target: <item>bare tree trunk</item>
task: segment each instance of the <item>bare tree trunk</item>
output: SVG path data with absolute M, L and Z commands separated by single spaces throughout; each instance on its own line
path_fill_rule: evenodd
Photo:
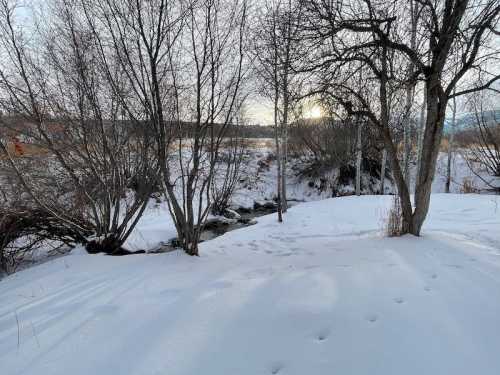
M 357 196 L 361 196 L 361 175 L 362 153 L 362 123 L 358 118 L 357 130 L 357 134 L 356 155 L 356 177 L 355 192 Z
M 286 182 L 286 175 L 288 143 L 288 118 L 289 104 L 288 81 L 288 67 L 286 67 L 286 71 L 284 73 L 284 80 L 283 107 L 284 111 L 283 113 L 282 136 L 281 158 L 282 163 L 281 172 L 281 192 L 282 208 L 283 212 L 287 212 L 287 205 Z
M 441 91 L 439 86 L 440 78 L 436 73 L 430 77 L 426 83 L 427 97 L 427 114 L 426 125 L 422 142 L 421 159 L 415 194 L 415 208 L 410 229 L 410 233 L 416 235 L 420 235 L 421 228 L 427 215 L 430 203 L 432 182 L 435 174 L 437 158 L 439 153 L 442 136 L 447 103 L 447 99 Z
M 280 136 L 278 116 L 279 94 L 279 87 L 277 73 L 278 65 L 277 67 L 277 62 L 275 59 L 274 70 L 275 79 L 274 96 L 274 124 L 275 138 L 276 152 L 277 174 L 277 207 L 278 221 L 281 222 L 283 221 L 282 214 L 282 183 L 283 181 L 281 176 L 282 172 L 282 166 L 280 140 Z
M 277 207 L 278 221 L 281 222 L 283 221 L 282 216 L 283 211 L 282 200 L 282 171 L 282 160 L 280 142 L 280 138 L 278 128 L 275 124 L 275 143 L 276 147 L 277 179 Z M 275 118 L 277 121 L 277 108 L 275 108 Z
M 417 133 L 417 148 L 416 152 L 417 156 L 416 175 L 415 180 L 415 191 L 416 189 L 417 181 L 417 177 L 420 173 L 420 169 L 422 149 L 423 136 L 424 134 L 426 121 L 427 101 L 427 91 L 424 83 L 423 101 L 421 106 L 419 122 Z
M 451 176 L 451 168 L 453 152 L 454 142 L 454 137 L 456 121 L 456 99 L 454 96 L 452 99 L 452 120 L 449 139 L 448 145 L 447 160 L 447 168 L 446 177 L 445 192 L 450 194 Z
M 385 193 L 385 175 L 387 159 L 387 151 L 385 147 L 384 148 L 382 151 L 381 171 L 380 172 L 380 190 L 379 194 L 384 195 Z
M 286 179 L 287 161 L 287 148 L 288 150 L 287 143 L 287 130 L 285 127 L 284 131 L 282 149 L 282 163 L 281 174 L 282 180 L 281 184 L 282 196 L 282 209 L 284 213 L 286 213 L 288 208 L 287 199 Z
M 389 95 L 387 91 L 388 85 L 388 53 L 387 48 L 383 45 L 381 52 L 381 64 L 382 68 L 380 77 L 379 96 L 381 108 L 380 119 L 380 128 L 385 145 L 385 149 L 387 150 L 397 189 L 400 200 L 402 212 L 402 233 L 406 233 L 410 232 L 413 211 L 411 203 L 410 194 L 399 163 L 396 147 L 393 142 L 389 125 L 390 111 L 388 100 Z
M 414 99 L 415 88 L 416 82 L 409 78 L 406 88 L 406 97 L 404 120 L 403 128 L 404 126 L 403 143 L 403 173 L 406 183 L 409 184 L 410 174 L 410 170 L 409 166 L 410 162 L 411 146 L 411 112 Z M 413 0 L 410 0 L 411 14 L 411 26 L 410 47 L 412 50 L 416 50 L 416 27 L 418 14 Z M 408 77 L 412 77 L 415 69 L 413 61 L 410 60 L 408 67 Z
M 412 86 L 408 85 L 406 92 L 406 101 L 405 110 L 406 114 L 404 118 L 403 131 L 403 155 L 402 166 L 404 178 L 409 184 L 409 170 L 411 147 L 411 143 L 410 134 L 411 132 L 410 125 L 411 109 L 413 101 L 413 93 Z

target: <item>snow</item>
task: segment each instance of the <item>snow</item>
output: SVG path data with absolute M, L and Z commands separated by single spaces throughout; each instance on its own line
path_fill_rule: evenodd
M 500 373 L 500 334 L 500 218 L 497 196 L 433 194 L 431 211 L 421 237 L 384 238 L 381 231 L 391 200 L 389 196 L 344 197 L 300 204 L 290 209 L 283 224 L 277 223 L 275 215 L 260 217 L 256 225 L 234 231 L 200 245 L 201 257 L 190 257 L 179 251 L 166 254 L 113 257 L 87 254 L 81 250 L 9 276 L 0 282 L 0 374 L 166 374 L 170 375 L 271 374 L 385 374 L 467 374 L 495 375 Z M 160 225 L 151 215 L 142 225 L 143 235 L 155 234 Z
M 242 170 L 241 180 L 237 185 L 231 204 L 235 207 L 253 208 L 255 201 L 262 205 L 274 199 L 276 194 L 276 160 L 268 155 L 273 152 L 272 145 L 272 140 L 268 140 L 257 147 L 248 149 Z M 177 236 L 166 202 L 159 203 L 152 199 L 149 205 L 131 236 L 126 240 L 125 247 L 131 250 L 148 250 L 155 249 Z M 287 195 L 294 205 L 296 202 L 324 200 L 332 197 L 332 185 L 319 190 L 320 178 L 301 178 L 296 172 L 307 165 L 307 161 L 292 158 L 288 164 L 287 177 Z M 476 175 L 469 168 L 461 153 L 456 153 L 453 158 L 452 171 L 452 177 L 450 189 L 452 193 L 460 193 L 463 189 L 463 184 L 467 180 L 478 190 L 484 190 L 490 188 L 482 180 L 494 182 L 496 180 L 483 172 Z M 438 158 L 438 166 L 432 188 L 433 193 L 445 193 L 447 153 L 441 152 Z M 334 183 L 337 171 L 333 170 L 323 177 L 336 187 L 339 193 L 353 193 L 354 189 L 352 186 L 339 186 Z M 379 181 L 370 181 L 369 176 L 363 175 L 362 180 L 365 193 L 378 190 Z M 386 192 L 392 192 L 391 180 L 385 179 Z M 412 181 L 410 185 L 413 189 L 416 166 L 412 165 Z M 263 160 L 269 168 L 262 167 Z M 315 183 L 314 187 L 309 186 L 310 181 Z M 375 222 L 380 224 L 378 218 Z

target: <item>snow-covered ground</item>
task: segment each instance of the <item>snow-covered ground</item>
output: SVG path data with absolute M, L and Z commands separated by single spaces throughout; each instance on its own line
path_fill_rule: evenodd
M 484 195 L 445 195 L 432 195 L 431 212 L 421 237 L 384 238 L 380 232 L 391 200 L 389 196 L 345 197 L 301 204 L 290 209 L 283 224 L 278 224 L 274 215 L 262 217 L 257 225 L 234 231 L 202 244 L 200 258 L 190 257 L 179 251 L 167 254 L 114 257 L 87 254 L 79 251 L 9 276 L 0 282 L 0 371 L 1 375 L 28 374 L 155 374 L 182 375 L 329 374 L 370 375 L 411 374 L 496 375 L 500 373 L 500 215 L 497 197 Z
M 272 201 L 276 195 L 276 161 L 268 155 L 273 152 L 269 144 L 264 144 L 250 150 L 242 168 L 241 178 L 238 184 L 231 203 L 235 206 L 251 208 L 255 202 Z M 167 242 L 176 236 L 175 228 L 165 202 L 158 203 L 152 200 L 131 236 L 125 244 L 126 248 L 133 250 L 157 248 L 162 242 Z M 335 169 L 322 177 L 312 178 L 306 178 L 299 176 L 299 171 L 308 165 L 307 161 L 291 159 L 287 173 L 287 190 L 288 198 L 297 202 L 322 200 L 332 197 L 332 184 L 341 194 L 353 194 L 353 185 L 339 186 L 335 183 Z M 498 179 L 490 177 L 483 173 L 479 174 L 480 178 L 470 170 L 462 155 L 457 153 L 453 158 L 452 169 L 452 179 L 450 189 L 453 194 L 463 192 L 465 180 L 478 191 L 489 188 L 483 180 L 491 182 L 497 180 L 495 184 L 499 185 Z M 441 193 L 445 192 L 447 153 L 440 153 L 436 174 L 432 187 L 433 193 Z M 364 193 L 378 191 L 379 180 L 371 179 L 369 175 L 364 174 L 362 180 Z M 391 181 L 386 178 L 386 192 L 392 191 Z M 328 181 L 325 188 L 320 188 L 322 178 Z M 412 180 L 413 180 L 416 168 L 413 164 L 412 171 Z M 415 186 L 413 182 L 409 186 Z

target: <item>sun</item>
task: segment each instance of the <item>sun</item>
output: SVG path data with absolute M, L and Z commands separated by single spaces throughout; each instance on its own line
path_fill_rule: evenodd
M 309 118 L 316 119 L 322 117 L 322 111 L 320 107 L 318 106 L 312 106 L 305 114 L 305 118 Z

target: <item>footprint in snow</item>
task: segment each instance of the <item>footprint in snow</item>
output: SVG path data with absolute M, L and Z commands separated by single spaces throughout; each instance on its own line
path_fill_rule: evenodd
M 316 338 L 319 342 L 325 341 L 330 335 L 330 331 L 328 328 L 324 328 L 317 333 Z
M 306 266 L 303 268 L 307 270 L 320 268 L 320 266 L 318 265 L 309 265 L 307 266 Z
M 429 286 L 425 286 L 424 289 L 425 291 L 430 292 L 432 290 Z
M 432 274 L 431 277 L 433 279 L 437 279 L 438 275 L 437 277 L 437 274 Z
M 284 367 L 284 365 L 280 362 L 278 362 L 271 365 L 270 370 L 271 374 L 278 374 Z
M 398 304 L 402 304 L 404 301 L 405 300 L 401 297 L 396 297 L 395 299 L 394 297 L 394 302 Z
M 366 320 L 372 323 L 376 322 L 378 319 L 378 315 L 374 314 L 369 314 L 365 317 L 366 319 Z

